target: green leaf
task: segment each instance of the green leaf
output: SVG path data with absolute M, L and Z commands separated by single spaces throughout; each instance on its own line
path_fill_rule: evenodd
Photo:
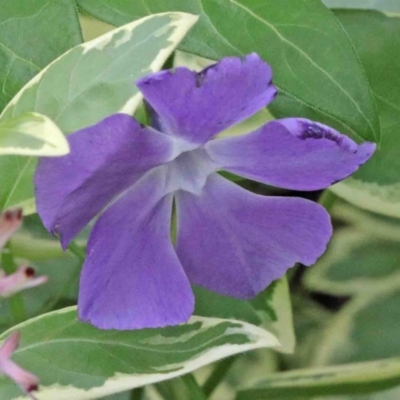
M 251 301 L 245 301 L 218 294 L 197 286 L 193 288 L 195 295 L 195 315 L 228 319 L 233 319 L 243 321 L 260 326 L 271 332 L 278 338 L 280 345 L 275 350 L 286 353 L 293 353 L 295 345 L 295 338 L 289 289 L 286 276 L 273 283 Z
M 92 40 L 114 29 L 115 27 L 111 25 L 98 20 L 86 15 L 80 15 L 79 18 L 82 30 L 83 38 L 85 42 Z
M 231 297 L 225 296 L 198 286 L 194 286 L 193 289 L 195 296 L 195 307 L 194 314 L 199 316 L 219 318 L 230 319 L 234 319 L 247 322 L 256 325 L 261 325 L 261 320 L 253 306 L 247 301 L 241 300 Z
M 114 30 L 91 41 L 75 47 L 50 64 L 29 82 L 11 101 L 0 116 L 0 123 L 30 111 L 42 113 L 52 119 L 65 134 L 92 124 L 113 113 L 118 112 L 132 114 L 142 98 L 134 83 L 138 78 L 160 68 L 182 38 L 197 19 L 194 15 L 173 12 L 148 17 Z M 34 212 L 33 191 L 33 176 L 37 159 L 30 157 L 6 156 L 0 158 L 0 169 L 8 173 L 1 175 L 2 207 L 23 206 L 25 214 Z
M 256 51 L 273 66 L 274 74 L 274 82 L 280 90 L 280 94 L 272 106 L 273 113 L 277 115 L 293 115 L 294 110 L 304 116 L 316 116 L 324 122 L 329 122 L 357 139 L 379 141 L 379 122 L 368 84 L 348 36 L 329 10 L 325 8 L 319 0 L 300 1 L 296 0 L 267 1 L 245 0 L 218 1 L 214 0 L 170 0 L 161 2 L 157 0 L 143 0 L 140 4 L 125 0 L 116 1 L 110 0 L 78 0 L 78 4 L 86 12 L 102 20 L 115 25 L 119 25 L 148 14 L 170 10 L 185 11 L 200 15 L 199 22 L 181 44 L 180 48 L 185 51 L 216 60 L 228 55 L 241 55 Z
M 320 333 L 319 339 L 315 342 L 313 354 L 310 358 L 312 366 L 333 365 L 363 361 L 369 361 L 396 356 L 400 356 L 400 344 L 398 338 L 398 323 L 400 316 L 400 280 L 398 275 L 394 281 L 386 281 L 386 287 L 381 286 L 374 292 L 365 293 L 358 296 L 343 307 L 331 320 Z
M 75 3 L 69 0 L 20 0 L 16 1 L 3 1 L 1 5 L 0 22 L 0 84 L 2 88 L 0 95 L 0 112 L 21 87 L 50 62 L 70 48 L 82 42 L 82 38 Z
M 400 220 L 383 215 L 367 211 L 348 203 L 344 201 L 336 201 L 331 213 L 332 217 L 353 226 L 357 229 L 377 238 L 400 242 Z
M 371 183 L 352 178 L 347 178 L 347 179 L 329 188 L 335 193 L 335 194 L 352 204 L 363 209 L 391 217 L 400 218 L 400 183 L 388 185 L 381 185 L 377 183 Z M 374 162 L 373 158 L 370 162 Z M 394 167 L 388 166 L 390 168 Z
M 368 210 L 382 213 L 391 216 L 400 217 L 400 144 L 399 140 L 400 118 L 400 82 L 398 78 L 398 72 L 400 68 L 400 61 L 397 55 L 400 50 L 400 18 L 390 18 L 377 12 L 369 11 L 337 11 L 336 14 L 348 33 L 359 55 L 367 74 L 378 108 L 382 129 L 381 140 L 376 152 L 372 158 L 359 172 L 356 176 L 358 179 L 351 178 L 332 187 L 334 192 L 348 201 Z
M 254 388 L 240 391 L 235 400 L 264 400 L 283 399 L 288 400 L 309 399 L 315 396 L 333 395 L 342 394 L 356 394 L 373 392 L 396 386 L 400 384 L 400 358 L 395 358 L 391 359 L 340 366 L 329 367 L 314 369 L 307 369 L 284 372 L 279 374 L 271 375 Z
M 69 145 L 64 135 L 54 123 L 54 122 L 45 116 L 37 113 L 26 113 L 18 116 L 18 117 L 3 121 L 0 121 L 0 156 L 6 154 L 12 154 L 36 156 L 57 156 L 69 153 Z
M 13 358 L 20 365 L 38 375 L 41 379 L 40 400 L 69 399 L 79 400 L 92 399 L 180 376 L 227 356 L 263 347 L 273 347 L 279 344 L 276 338 L 265 330 L 240 321 L 198 317 L 193 317 L 187 324 L 161 329 L 149 329 L 133 331 L 111 331 L 99 330 L 89 325 L 79 322 L 76 317 L 76 311 L 74 307 L 43 315 L 21 324 L 12 329 L 21 331 L 22 341 Z M 4 377 L 0 379 L 0 399 L 5 400 L 15 399 L 20 394 L 18 389 Z M 9 335 L 9 331 L 1 336 L 2 341 Z
M 394 356 L 400 356 L 400 345 L 398 339 L 398 321 L 400 317 L 400 249 L 397 241 L 386 240 L 370 234 L 356 231 L 351 227 L 335 235 L 326 254 L 322 258 L 313 268 L 307 271 L 304 282 L 308 289 L 340 296 L 351 296 L 349 301 L 343 306 L 321 330 L 308 357 L 312 365 L 325 365 L 374 360 Z
M 307 270 L 305 277 L 305 283 L 308 289 L 340 296 L 360 294 L 370 297 L 377 292 L 389 290 L 393 283 L 400 282 L 400 250 L 398 241 L 386 240 L 364 232 L 358 232 L 351 228 L 340 231 L 335 234 L 326 253 L 317 263 L 316 267 Z
M 285 353 L 293 353 L 296 345 L 296 341 L 293 323 L 292 308 L 288 282 L 286 276 L 274 282 L 269 287 L 250 302 L 256 310 L 261 319 L 262 323 L 261 326 L 269 331 L 274 333 L 279 340 L 281 344 L 276 350 Z

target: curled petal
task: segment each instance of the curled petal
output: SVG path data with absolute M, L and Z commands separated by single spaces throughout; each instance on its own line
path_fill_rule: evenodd
M 22 209 L 18 208 L 19 209 L 7 210 L 1 214 L 0 225 L 0 250 L 10 238 L 13 234 L 19 228 L 22 223 L 23 216 L 22 213 Z
M 306 119 L 289 118 L 270 122 L 253 132 L 246 135 L 219 139 L 207 143 L 206 148 L 208 153 L 221 168 L 228 171 L 247 178 L 279 187 L 296 190 L 317 190 L 325 188 L 336 182 L 345 178 L 357 170 L 359 166 L 366 162 L 374 152 L 376 147 L 374 143 L 366 143 L 359 145 L 352 140 L 329 127 Z
M 81 276 L 78 306 L 79 317 L 101 329 L 116 329 L 123 330 L 165 326 L 186 322 L 193 311 L 194 303 L 193 295 L 188 280 L 176 255 L 170 239 L 170 223 L 172 208 L 172 194 L 165 195 L 166 184 L 164 170 L 154 170 L 127 192 L 102 215 L 94 227 L 88 243 L 88 253 Z
M 37 210 L 46 228 L 54 234 L 59 235 L 64 249 L 77 233 L 96 215 L 116 197 L 125 190 L 150 169 L 171 160 L 175 155 L 175 143 L 167 136 L 152 129 L 143 127 L 132 117 L 122 114 L 115 114 L 94 125 L 76 132 L 68 137 L 71 150 L 70 154 L 62 157 L 41 159 L 37 168 L 35 178 Z
M 199 144 L 203 144 L 223 130 L 247 118 L 267 105 L 276 96 L 276 89 L 272 84 L 272 72 L 270 66 L 253 53 L 246 56 L 243 60 L 238 57 L 228 57 L 198 73 L 183 67 L 179 67 L 170 71 L 163 71 L 148 75 L 138 80 L 137 85 L 148 103 L 157 115 L 157 123 L 164 132 L 182 137 L 188 141 Z
M 40 285 L 48 281 L 47 276 L 35 277 L 35 269 L 29 266 L 20 266 L 17 271 L 9 275 L 2 274 L 0 277 L 0 297 L 8 297 L 20 291 Z
M 19 344 L 20 336 L 19 332 L 15 331 L 7 338 L 0 349 L 0 373 L 7 376 L 11 379 L 32 399 L 35 397 L 30 392 L 38 390 L 39 380 L 36 376 L 25 370 L 20 367 L 10 359 L 11 355 L 15 351 Z
M 297 261 L 310 266 L 324 252 L 332 231 L 329 214 L 319 205 L 307 200 L 298 198 L 264 197 L 247 191 L 214 173 L 209 178 L 200 195 L 180 191 L 176 198 L 178 221 L 177 254 L 191 283 L 196 284 L 225 295 L 246 299 L 253 297 L 276 279 L 284 275 Z

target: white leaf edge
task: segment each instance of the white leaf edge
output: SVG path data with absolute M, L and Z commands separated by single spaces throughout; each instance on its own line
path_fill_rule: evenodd
M 345 180 L 334 185 L 329 188 L 333 193 L 350 203 L 360 208 L 387 216 L 400 218 L 400 184 L 386 185 L 379 185 L 375 183 L 370 183 L 351 178 Z
M 177 27 L 169 37 L 170 45 L 160 50 L 156 57 L 150 65 L 149 69 L 154 72 L 159 70 L 177 45 L 191 28 L 198 20 L 198 16 L 192 14 L 180 12 L 167 12 L 163 13 L 153 14 L 119 27 L 96 38 L 78 45 L 68 50 L 50 63 L 36 75 L 25 85 L 19 91 L 6 106 L 0 115 L 0 121 L 3 116 L 10 107 L 16 104 L 24 92 L 39 81 L 50 67 L 78 47 L 83 49 L 83 55 L 92 49 L 101 49 L 110 42 L 113 36 L 121 32 L 125 32 L 124 39 L 129 40 L 135 28 L 139 26 L 147 20 L 157 17 L 163 16 L 167 16 L 176 21 L 168 24 L 168 27 Z M 142 97 L 139 91 L 135 96 L 128 100 L 126 104 L 118 112 L 132 114 L 140 103 Z
M 149 69 L 154 72 L 159 70 L 172 52 L 191 28 L 198 20 L 199 16 L 187 13 L 179 12 L 167 12 L 165 13 L 153 14 L 122 26 L 113 30 L 90 41 L 81 44 L 68 50 L 50 63 L 26 84 L 20 90 L 5 107 L 0 115 L 0 124 L 4 115 L 9 108 L 16 104 L 24 92 L 39 81 L 49 68 L 61 58 L 65 56 L 70 52 L 77 47 L 83 47 L 87 51 L 93 48 L 100 48 L 110 41 L 113 35 L 123 31 L 132 32 L 138 26 L 147 20 L 156 17 L 167 15 L 171 17 L 171 19 L 175 19 L 175 23 L 171 22 L 168 26 L 173 26 L 177 28 L 169 37 L 170 45 L 160 50 L 157 56 L 150 65 Z M 128 100 L 122 108 L 116 112 L 126 113 L 132 115 L 140 104 L 143 96 L 139 92 Z M 35 198 L 32 197 L 11 205 L 14 207 L 22 207 L 24 211 L 24 215 L 29 215 L 36 212 Z
M 19 155 L 42 156 L 57 156 L 64 155 L 69 153 L 69 145 L 64 135 L 55 123 L 49 118 L 44 115 L 38 113 L 30 112 L 9 120 L 0 123 L 0 155 L 8 155 L 12 154 Z M 42 142 L 42 147 L 38 149 L 9 144 L 4 143 L 3 132 L 7 132 L 18 137 L 18 134 L 29 136 Z
M 40 385 L 40 390 L 34 394 L 38 400 L 90 400 L 151 384 L 167 380 L 184 375 L 226 357 L 256 349 L 263 348 L 272 348 L 280 346 L 279 340 L 271 333 L 264 329 L 245 322 L 231 319 L 212 318 L 206 317 L 192 316 L 187 323 L 203 322 L 202 328 L 228 322 L 241 325 L 241 328 L 227 328 L 232 333 L 239 333 L 246 334 L 252 343 L 240 344 L 227 344 L 209 349 L 184 363 L 171 364 L 170 367 L 176 368 L 179 366 L 184 366 L 182 368 L 168 373 L 142 374 L 133 375 L 117 373 L 112 377 L 107 379 L 103 386 L 94 387 L 88 390 L 78 388 L 71 385 L 67 386 L 63 386 L 58 384 L 47 386 Z M 51 315 L 57 315 L 70 312 L 76 310 L 76 306 L 72 306 L 35 317 L 18 325 L 0 335 L 6 339 L 9 333 Z M 12 400 L 27 400 L 27 396 L 21 396 Z

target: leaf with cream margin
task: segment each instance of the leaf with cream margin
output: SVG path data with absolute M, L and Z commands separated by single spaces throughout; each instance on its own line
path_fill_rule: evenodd
M 362 296 L 371 297 L 377 292 L 388 290 L 397 281 L 400 287 L 400 250 L 398 241 L 380 237 L 374 234 L 359 231 L 353 228 L 346 228 L 335 233 L 327 251 L 318 261 L 315 268 L 311 268 L 306 271 L 304 278 L 304 283 L 308 290 L 326 293 L 336 296 Z
M 265 400 L 263 399 L 276 400 L 281 399 L 290 400 L 309 399 L 319 395 L 320 396 L 344 394 L 350 394 L 354 395 L 379 391 L 396 386 L 400 384 L 400 358 L 392 358 L 392 359 L 346 365 L 314 368 L 289 371 L 278 374 L 270 375 L 253 388 L 240 390 L 235 400 Z
M 274 349 L 280 352 L 291 354 L 295 351 L 296 340 L 293 323 L 292 306 L 288 282 L 286 275 L 284 277 L 274 282 L 263 292 L 250 301 L 250 302 L 262 321 L 261 326 L 276 335 L 282 345 Z
M 307 270 L 303 281 L 307 289 L 341 297 L 345 296 L 349 299 L 345 304 L 321 329 L 314 341 L 313 346 L 308 355 L 308 361 L 312 366 L 331 365 L 364 361 L 369 361 L 396 356 L 400 356 L 400 344 L 398 338 L 398 323 L 400 316 L 400 249 L 397 241 L 375 235 L 352 228 L 345 228 L 335 234 L 326 253 L 313 268 Z
M 397 183 L 389 185 L 380 185 L 376 183 L 370 183 L 360 180 L 352 178 L 347 178 L 347 179 L 334 185 L 329 189 L 338 196 L 352 204 L 363 209 L 391 217 L 400 218 L 400 183 Z
M 259 326 L 274 334 L 278 339 L 281 344 L 273 349 L 285 353 L 293 353 L 295 346 L 295 336 L 293 324 L 291 299 L 286 275 L 282 278 L 275 281 L 262 292 L 253 299 L 248 301 L 237 299 L 219 294 L 197 286 L 193 287 L 196 301 L 195 302 L 195 314 L 200 316 L 239 320 Z
M 140 76 L 159 70 L 180 41 L 197 20 L 196 16 L 184 13 L 172 12 L 152 15 L 123 26 L 86 43 L 76 46 L 51 63 L 22 88 L 6 107 L 0 117 L 0 124 L 25 113 L 34 111 L 45 115 L 53 120 L 65 134 L 69 133 L 97 122 L 108 115 L 118 112 L 133 114 L 141 99 L 141 95 L 134 83 Z M 19 206 L 23 207 L 25 215 L 34 212 L 33 176 L 37 159 L 32 157 L 5 156 L 0 158 L 0 170 L 8 172 L 0 175 L 0 185 L 2 193 L 2 207 L 7 208 Z
M 69 145 L 64 135 L 51 119 L 45 116 L 37 113 L 26 113 L 17 117 L 0 123 L 0 155 L 11 154 L 37 156 L 58 156 L 67 154 L 69 151 Z
M 72 47 L 82 42 L 82 36 L 78 18 L 77 8 L 74 1 L 66 0 L 19 0 L 15 1 L 1 1 L 0 24 L 0 108 L 0 112 L 17 92 L 33 77 L 43 68 L 56 58 Z
M 309 361 L 312 366 L 333 365 L 369 361 L 393 357 L 400 357 L 400 343 L 398 339 L 398 323 L 400 316 L 400 280 L 397 275 L 396 279 L 387 279 L 384 286 L 380 281 L 376 290 L 372 291 L 370 286 L 368 291 L 358 294 L 355 299 L 349 302 L 337 313 L 331 319 L 319 333 L 318 337 L 315 341 L 313 350 L 309 357 Z
M 37 397 L 41 400 L 90 400 L 183 375 L 225 357 L 254 349 L 279 346 L 279 342 L 274 335 L 265 330 L 250 324 L 235 320 L 200 317 L 192 317 L 187 324 L 159 329 L 148 329 L 132 331 L 99 330 L 88 324 L 81 323 L 77 319 L 75 307 L 69 307 L 27 321 L 0 335 L 2 341 L 13 331 L 21 331 L 21 343 L 13 358 L 19 365 L 39 376 L 41 385 Z M 5 400 L 23 399 L 18 388 L 5 378 L 0 378 L 0 399 Z

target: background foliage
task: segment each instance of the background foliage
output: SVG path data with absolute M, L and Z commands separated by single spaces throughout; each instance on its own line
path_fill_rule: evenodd
M 50 283 L 1 301 L 0 320 L 3 341 L 13 329 L 22 331 L 22 343 L 14 358 L 20 365 L 40 375 L 42 386 L 38 399 L 92 399 L 106 396 L 110 400 L 147 399 L 281 399 L 394 400 L 400 397 L 400 220 L 400 79 L 400 2 L 396 0 L 279 0 L 145 0 L 138 2 L 127 0 L 6 0 L 0 3 L 0 185 L 2 208 L 22 206 L 26 216 L 22 229 L 11 240 L 2 255 L 2 267 L 9 272 L 25 260 L 50 279 Z M 243 55 L 255 51 L 272 65 L 279 95 L 271 107 L 225 135 L 238 134 L 274 117 L 302 116 L 324 122 L 351 136 L 355 141 L 375 141 L 379 147 L 372 159 L 353 176 L 324 193 L 300 193 L 327 206 L 334 221 L 334 236 L 327 252 L 310 270 L 298 265 L 251 302 L 235 300 L 196 287 L 196 316 L 187 324 L 173 328 L 128 332 L 99 331 L 77 321 L 75 309 L 79 272 L 84 259 L 88 231 L 84 231 L 65 254 L 61 251 L 57 240 L 48 235 L 35 212 L 32 179 L 37 156 L 67 153 L 64 135 L 120 110 L 141 117 L 140 96 L 132 81 L 149 72 L 181 63 L 197 69 L 228 55 Z M 20 390 L 5 378 L 0 378 L 0 399 L 21 399 Z M 295 195 L 242 179 L 239 184 L 251 190 L 267 195 Z

